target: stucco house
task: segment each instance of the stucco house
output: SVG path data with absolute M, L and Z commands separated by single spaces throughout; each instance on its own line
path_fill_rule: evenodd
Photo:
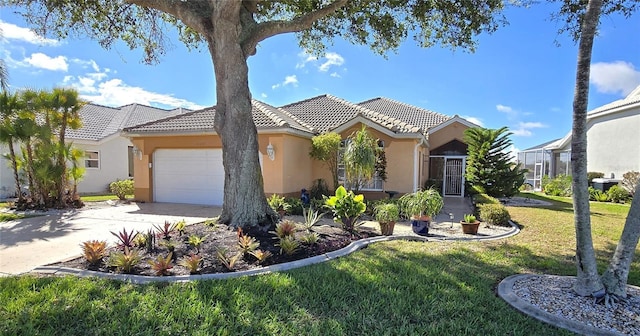
M 133 177 L 133 158 L 136 154 L 133 145 L 128 138 L 123 137 L 119 134 L 123 128 L 191 111 L 179 108 L 168 110 L 137 104 L 131 104 L 119 107 L 110 107 L 94 104 L 86 104 L 79 112 L 82 123 L 82 127 L 76 130 L 68 129 L 66 133 L 66 141 L 84 150 L 86 155 L 83 164 L 86 169 L 84 177 L 78 185 L 78 192 L 83 194 L 102 193 L 107 192 L 108 184 L 116 180 L 127 179 Z M 12 170 L 9 166 L 8 160 L 3 157 L 0 160 L 0 199 L 15 195 L 15 184 Z M 0 151 L 5 154 L 8 150 L 5 145 Z
M 462 141 L 464 129 L 477 126 L 458 116 L 452 117 L 385 98 L 376 98 L 356 104 L 330 95 L 322 95 L 280 107 L 275 107 L 252 99 L 252 115 L 258 131 L 259 151 L 265 193 L 298 196 L 302 188 L 309 189 L 315 179 L 322 178 L 330 185 L 332 176 L 323 163 L 310 158 L 311 137 L 329 131 L 337 132 L 345 139 L 364 124 L 384 149 L 387 161 L 387 182 L 374 180 L 363 190 L 367 197 L 378 198 L 387 197 L 386 191 L 405 193 L 421 188 L 427 179 L 431 179 L 442 183 L 445 196 L 464 196 L 464 171 L 466 160 L 466 146 Z M 223 198 L 224 177 L 221 142 L 213 127 L 215 107 L 211 107 L 125 128 L 122 135 L 129 138 L 140 154 L 134 159 L 135 197 L 139 201 L 187 203 L 221 205 Z M 343 178 L 343 170 L 339 169 L 339 175 Z
M 631 171 L 640 171 L 640 85 L 625 98 L 602 106 L 588 112 L 587 119 L 587 171 L 592 172 L 602 172 L 607 179 L 613 182 L 621 181 L 623 173 Z M 528 169 L 527 182 L 531 184 L 535 190 L 540 190 L 542 177 L 546 175 L 552 177 L 560 175 L 571 175 L 571 131 L 564 138 L 557 139 L 529 148 L 518 153 L 518 161 Z

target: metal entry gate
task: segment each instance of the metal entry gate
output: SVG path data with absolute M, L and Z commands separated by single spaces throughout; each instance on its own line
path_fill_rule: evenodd
M 465 158 L 449 158 L 445 157 L 445 162 L 444 183 L 443 194 L 446 196 L 464 196 L 464 180 Z

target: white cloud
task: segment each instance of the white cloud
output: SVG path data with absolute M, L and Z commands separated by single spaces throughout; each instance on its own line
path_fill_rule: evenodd
M 93 60 L 83 60 L 76 58 L 74 59 L 71 60 L 71 61 L 82 66 L 83 66 L 83 68 L 91 67 L 95 72 L 99 72 L 100 70 L 100 68 L 97 63 Z
M 484 125 L 481 119 L 475 117 L 469 116 L 461 116 L 461 118 L 465 119 L 470 122 L 475 124 L 481 127 L 484 127 Z
M 39 45 L 57 46 L 61 43 L 56 40 L 52 39 L 48 39 L 38 35 L 34 32 L 28 28 L 20 27 L 16 25 L 2 21 L 0 21 L 0 29 L 3 33 L 3 37 L 8 40 L 16 40 Z
M 281 83 L 276 84 L 272 85 L 272 89 L 276 89 L 282 86 L 283 87 L 287 85 L 291 85 L 297 88 L 298 80 L 296 75 L 289 75 L 291 76 L 286 76 L 284 81 Z
M 269 96 L 265 93 L 261 93 L 261 98 L 263 98 L 263 99 L 268 97 Z
M 496 104 L 496 109 L 501 112 L 507 113 L 511 113 L 513 112 L 513 108 L 509 106 L 498 104 L 497 106 Z
M 516 128 L 510 131 L 516 136 L 521 136 L 525 137 L 532 136 L 533 134 L 532 129 L 542 128 L 546 128 L 548 126 L 540 122 L 519 122 Z
M 79 77 L 75 79 L 72 78 L 67 81 L 72 86 L 78 89 L 81 94 L 80 97 L 94 103 L 109 106 L 120 106 L 133 103 L 137 103 L 152 106 L 156 106 L 160 105 L 167 108 L 173 108 L 182 107 L 192 109 L 200 109 L 205 107 L 195 103 L 166 94 L 151 92 L 139 87 L 129 86 L 120 79 L 113 79 L 100 83 L 95 82 L 94 80 L 86 77 Z
M 291 84 L 295 86 L 297 86 L 298 80 L 296 75 L 290 75 L 292 76 L 287 76 L 286 75 L 285 80 L 282 85 L 285 86 L 289 84 Z
M 632 91 L 640 84 L 640 71 L 636 70 L 632 63 L 621 61 L 608 62 L 599 62 L 591 65 L 590 83 L 594 84 L 597 91 L 602 93 L 617 94 L 624 96 L 628 95 Z
M 323 72 L 325 72 L 329 70 L 331 66 L 340 66 L 345 63 L 344 62 L 344 58 L 340 55 L 337 53 L 333 52 L 329 52 L 325 54 L 325 58 L 326 60 L 323 64 L 319 66 L 319 70 Z
M 298 69 L 304 68 L 307 63 L 311 62 L 315 62 L 317 60 L 317 56 L 311 55 L 303 51 L 298 54 L 298 55 L 301 60 L 296 64 L 295 68 Z
M 341 78 L 341 75 L 336 72 L 334 72 L 330 74 L 331 77 L 340 78 Z
M 68 64 L 65 56 L 49 57 L 48 55 L 41 53 L 35 53 L 25 59 L 17 64 L 24 66 L 30 66 L 43 69 L 54 71 L 68 71 Z
M 297 69 L 303 69 L 309 62 L 317 67 L 319 71 L 323 72 L 327 72 L 334 66 L 339 66 L 344 65 L 345 61 L 344 57 L 339 54 L 335 52 L 327 52 L 321 59 L 304 51 L 298 54 L 299 60 L 295 67 Z M 334 71 L 331 75 L 333 77 L 341 77 L 338 73 Z

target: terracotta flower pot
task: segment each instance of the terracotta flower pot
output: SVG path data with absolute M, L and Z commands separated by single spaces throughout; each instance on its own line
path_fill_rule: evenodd
M 480 223 L 481 222 L 477 221 L 473 223 L 469 223 L 462 221 L 460 222 L 464 234 L 471 234 L 475 235 L 477 234 Z
M 395 225 L 395 221 L 391 221 L 393 222 L 384 223 L 380 223 L 380 227 L 382 235 L 389 236 L 393 234 L 393 232 Z

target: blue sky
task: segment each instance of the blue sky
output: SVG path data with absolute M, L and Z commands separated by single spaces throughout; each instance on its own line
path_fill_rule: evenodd
M 250 87 L 254 98 L 278 106 L 323 94 L 331 94 L 355 103 L 372 98 L 382 96 L 449 115 L 459 115 L 489 128 L 509 126 L 516 149 L 523 149 L 564 135 L 570 130 L 577 47 L 568 37 L 557 35 L 558 24 L 548 19 L 555 7 L 545 4 L 528 8 L 511 8 L 506 13 L 509 24 L 491 35 L 481 35 L 476 53 L 438 48 L 422 49 L 409 38 L 396 53 L 389 52 L 387 59 L 373 53 L 368 47 L 352 45 L 340 39 L 336 40 L 323 57 L 315 58 L 305 53 L 291 34 L 274 37 L 261 43 L 256 54 L 249 59 Z M 141 63 L 142 52 L 119 44 L 110 50 L 104 50 L 94 41 L 85 38 L 59 41 L 38 37 L 27 29 L 24 21 L 9 8 L 0 8 L 0 26 L 5 37 L 0 42 L 0 55 L 8 65 L 12 91 L 24 88 L 49 89 L 59 85 L 76 87 L 86 100 L 105 105 L 119 106 L 135 102 L 165 108 L 181 107 L 198 108 L 215 104 L 215 86 L 211 59 L 207 51 L 190 51 L 176 39 L 159 65 L 150 66 Z M 640 25 L 640 14 L 628 19 L 617 16 L 604 17 L 594 46 L 589 109 L 594 108 L 623 97 L 640 84 L 640 39 L 636 36 Z

